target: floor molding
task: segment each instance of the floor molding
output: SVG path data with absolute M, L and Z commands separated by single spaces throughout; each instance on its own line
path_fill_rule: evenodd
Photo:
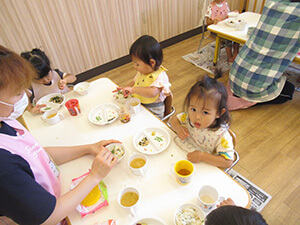
M 131 60 L 129 55 L 126 55 L 117 59 L 104 64 L 86 71 L 76 75 L 77 77 L 76 83 L 75 81 L 74 84 L 87 80 L 113 69 L 123 65 L 129 63 Z M 175 44 L 189 38 L 199 34 L 202 32 L 202 29 L 203 28 L 199 27 L 192 30 L 183 33 L 176 36 L 163 41 L 160 43 L 163 49 L 164 48 L 165 48 Z

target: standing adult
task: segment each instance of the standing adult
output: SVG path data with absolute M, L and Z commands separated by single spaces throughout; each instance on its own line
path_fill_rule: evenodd
M 266 104 L 277 104 L 285 102 L 292 99 L 294 91 L 294 85 L 286 80 L 286 78 L 283 74 L 295 57 L 300 48 L 300 3 L 288 0 L 268 0 L 265 5 L 258 24 L 241 50 L 232 65 L 229 76 L 229 82 L 230 86 L 227 87 L 229 97 L 228 104 L 229 110 L 248 107 L 259 103 Z

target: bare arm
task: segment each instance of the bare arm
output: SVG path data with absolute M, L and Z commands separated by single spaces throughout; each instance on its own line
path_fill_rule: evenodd
M 68 147 L 45 147 L 45 149 L 50 155 L 54 161 L 56 163 L 59 165 L 64 163 L 75 159 L 88 154 L 94 155 L 94 156 L 98 154 L 103 148 L 109 144 L 114 143 L 120 143 L 120 141 L 111 139 L 113 140 L 106 140 L 98 142 L 93 144 L 76 146 Z
M 56 224 L 72 212 L 76 207 L 99 182 L 107 175 L 117 162 L 113 155 L 109 150 L 105 148 L 101 151 L 97 155 L 94 160 L 92 166 L 91 171 L 86 178 L 81 181 L 75 188 L 58 198 L 57 199 L 56 205 L 54 210 L 50 217 L 42 224 L 48 225 L 49 224 Z
M 189 135 L 189 133 L 186 127 L 182 126 L 182 125 L 178 119 L 177 116 L 172 116 L 170 122 L 171 126 L 175 132 L 176 132 L 178 137 L 182 140 L 185 140 Z
M 187 159 L 193 163 L 204 162 L 211 165 L 222 168 L 228 168 L 232 165 L 233 161 L 234 160 L 228 160 L 223 157 L 224 156 L 210 154 L 210 153 L 198 151 L 195 151 L 187 154 Z
M 65 88 L 68 83 L 72 83 L 76 81 L 77 79 L 78 78 L 74 75 L 68 73 L 68 74 L 65 75 L 62 80 L 60 80 L 58 85 L 59 89 L 63 90 Z

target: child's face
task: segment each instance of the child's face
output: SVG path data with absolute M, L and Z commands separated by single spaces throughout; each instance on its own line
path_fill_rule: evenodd
M 206 99 L 205 102 L 205 106 L 204 103 L 203 98 L 199 98 L 195 96 L 192 96 L 190 102 L 189 109 L 188 107 L 189 118 L 192 125 L 198 129 L 202 129 L 210 127 L 219 116 L 217 110 L 217 105 L 214 101 L 210 99 Z
M 48 84 L 52 81 L 53 75 L 52 76 L 52 71 L 50 70 L 48 74 L 49 75 L 47 75 L 44 77 L 40 79 L 34 81 L 37 83 L 42 84 Z
M 154 70 L 154 66 L 151 67 L 151 66 L 145 63 L 141 60 L 139 58 L 133 57 L 132 56 L 132 60 L 134 64 L 134 68 L 139 72 L 142 74 L 146 75 L 152 73 Z M 154 61 L 154 63 L 155 63 L 154 59 L 152 62 Z M 150 63 L 152 64 L 151 61 Z

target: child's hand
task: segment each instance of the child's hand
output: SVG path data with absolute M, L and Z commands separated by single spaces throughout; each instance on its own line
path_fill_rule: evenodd
M 189 138 L 189 132 L 187 128 L 183 126 L 179 125 L 181 126 L 179 126 L 173 129 L 176 131 L 178 137 L 182 140 L 185 140 L 188 136 Z
M 201 159 L 202 157 L 203 152 L 199 151 L 193 151 L 195 152 L 191 152 L 187 154 L 187 158 L 190 162 L 194 163 L 198 163 L 202 161 Z
M 32 113 L 38 114 L 39 113 L 43 113 L 41 110 L 41 108 L 48 106 L 45 104 L 37 104 L 36 106 L 31 108 L 29 111 Z
M 227 205 L 231 205 L 235 206 L 235 205 L 234 201 L 230 198 L 224 200 L 218 205 L 217 206 L 217 207 L 226 206 Z
M 214 19 L 213 22 L 213 24 L 218 24 L 219 20 L 218 19 Z
M 67 83 L 67 81 L 66 81 L 63 79 L 59 81 L 58 86 L 60 90 L 62 90 L 66 87 Z
M 129 96 L 127 95 L 133 94 L 133 87 L 127 87 L 123 88 L 122 92 L 123 91 L 124 98 L 125 97 Z

